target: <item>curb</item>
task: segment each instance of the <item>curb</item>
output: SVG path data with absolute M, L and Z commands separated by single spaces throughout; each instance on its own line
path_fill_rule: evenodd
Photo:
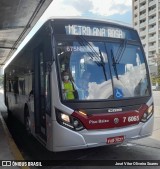
M 2 126 L 4 130 L 6 138 L 8 142 L 9 147 L 13 156 L 15 160 L 25 161 L 22 155 L 14 141 L 10 133 L 4 120 L 1 114 L 1 111 L 0 114 L 0 119 L 2 123 Z M 23 166 L 21 167 L 18 168 L 25 169 L 31 169 L 27 166 Z

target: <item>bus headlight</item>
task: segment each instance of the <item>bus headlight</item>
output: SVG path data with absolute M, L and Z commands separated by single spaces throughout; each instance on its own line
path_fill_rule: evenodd
M 146 122 L 153 114 L 154 110 L 154 106 L 152 104 L 143 115 L 143 116 L 141 120 L 141 122 Z
M 61 125 L 73 130 L 78 131 L 83 130 L 84 128 L 81 122 L 76 118 L 72 116 L 70 116 L 66 114 L 59 111 L 57 111 L 56 114 L 57 120 L 60 125 L 61 123 Z
M 70 119 L 68 115 L 61 113 L 61 119 L 65 122 L 70 123 Z

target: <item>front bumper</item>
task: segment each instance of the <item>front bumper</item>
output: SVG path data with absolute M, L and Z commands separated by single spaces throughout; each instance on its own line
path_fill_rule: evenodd
M 79 132 L 76 132 L 62 126 L 55 121 L 53 123 L 53 146 L 50 151 L 56 151 L 54 152 L 81 149 L 85 148 L 102 146 L 106 145 L 110 145 L 112 144 L 107 144 L 106 139 L 112 137 L 121 136 L 122 134 L 125 138 L 124 142 L 130 141 L 136 139 L 138 139 L 149 136 L 152 134 L 153 128 L 154 118 L 153 116 L 145 123 L 140 122 L 138 125 L 128 126 L 130 127 L 116 128 L 111 129 L 91 130 L 83 130 Z

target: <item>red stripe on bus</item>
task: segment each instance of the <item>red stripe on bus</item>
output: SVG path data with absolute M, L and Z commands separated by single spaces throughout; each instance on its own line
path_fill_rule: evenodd
M 77 111 L 75 111 L 72 115 L 72 116 L 77 118 L 81 121 L 85 128 L 89 130 L 94 129 L 107 129 L 121 127 L 133 125 L 135 125 L 139 123 L 144 113 L 147 111 L 148 107 L 147 105 L 142 105 L 138 110 L 134 110 L 122 112 L 107 113 L 88 115 L 83 115 Z

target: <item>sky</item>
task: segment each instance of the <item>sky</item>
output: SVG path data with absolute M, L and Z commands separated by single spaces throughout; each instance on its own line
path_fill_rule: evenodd
M 132 16 L 131 18 L 132 12 L 132 0 L 53 0 L 53 1 L 41 19 L 44 20 L 49 16 L 85 16 L 89 17 L 98 18 L 111 19 L 132 24 Z
M 6 65 L 5 64 L 5 68 L 10 62 L 19 52 L 23 47 L 35 33 L 39 28 L 47 19 L 48 18 L 58 16 L 56 17 L 61 16 L 61 17 L 66 16 L 74 16 L 83 17 L 94 18 L 98 19 L 99 18 L 104 20 L 104 19 L 117 21 L 126 23 L 130 25 L 132 25 L 132 0 L 53 0 L 53 1 L 42 16 L 34 27 L 18 48 L 17 50 Z

